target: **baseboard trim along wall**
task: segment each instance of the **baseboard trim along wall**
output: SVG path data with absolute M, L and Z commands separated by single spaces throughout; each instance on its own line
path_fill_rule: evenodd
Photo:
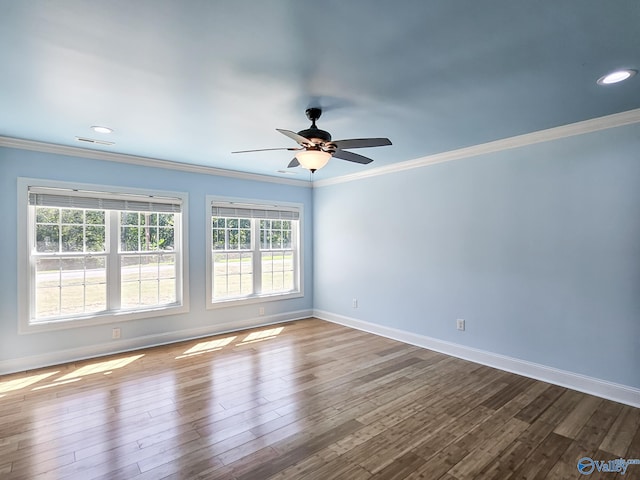
M 64 350 L 32 356 L 0 361 L 0 375 L 18 372 L 89 359 L 184 341 L 192 340 L 210 336 L 308 318 L 312 316 L 312 310 L 300 310 L 267 316 L 261 316 L 242 320 L 222 323 L 213 323 L 204 327 L 195 328 L 137 337 L 129 339 L 112 340 L 105 343 Z
M 388 338 L 442 353 L 473 362 L 531 378 L 640 408 L 640 389 L 635 388 L 535 363 L 445 341 L 348 317 L 319 310 L 314 310 L 314 317 Z

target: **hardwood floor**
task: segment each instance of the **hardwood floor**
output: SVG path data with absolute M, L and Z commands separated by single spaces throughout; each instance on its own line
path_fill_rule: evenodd
M 638 409 L 318 320 L 310 319 L 0 377 L 0 478 L 7 480 L 32 479 L 257 479 L 435 479 L 640 479 L 640 465 L 630 465 L 625 475 L 595 471 L 586 477 L 577 471 L 577 461 L 584 456 L 599 460 L 640 458 L 640 409 Z

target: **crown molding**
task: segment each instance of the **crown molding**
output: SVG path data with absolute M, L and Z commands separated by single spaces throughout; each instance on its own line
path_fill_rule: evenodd
M 634 124 L 640 122 L 640 108 L 624 112 L 525 134 L 427 156 L 416 159 L 375 168 L 343 176 L 315 181 L 313 183 L 314 188 L 327 186 L 418 168 L 440 163 L 463 159 L 522 147 L 531 145 L 599 131 Z
M 115 162 L 149 167 L 183 171 L 185 172 L 263 182 L 267 182 L 302 187 L 311 188 L 311 183 L 307 181 L 236 171 L 205 166 L 188 164 L 172 161 L 112 152 L 107 152 L 78 147 L 60 145 L 36 141 L 0 136 L 0 147 L 4 147 L 70 156 Z
M 5 147 L 123 163 L 209 175 L 310 188 L 323 187 L 427 166 L 440 163 L 474 157 L 526 146 L 633 124 L 640 123 L 640 108 L 543 130 L 440 153 L 380 167 L 373 168 L 352 174 L 310 182 L 302 180 L 290 179 L 184 163 L 125 154 L 101 151 L 84 148 L 0 136 L 0 147 Z

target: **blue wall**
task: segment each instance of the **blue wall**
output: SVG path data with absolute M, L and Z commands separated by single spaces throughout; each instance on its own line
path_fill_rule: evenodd
M 123 348 L 179 339 L 186 332 L 215 331 L 218 325 L 246 325 L 248 319 L 256 324 L 297 315 L 296 311 L 310 313 L 312 306 L 312 194 L 310 188 L 216 176 L 111 162 L 0 147 L 0 197 L 3 208 L 3 227 L 0 232 L 0 366 L 11 368 L 17 359 L 32 359 L 38 363 L 112 351 Z M 117 324 L 122 330 L 122 342 L 111 341 L 111 325 L 21 335 L 17 335 L 17 237 L 15 227 L 17 219 L 17 177 L 41 178 L 71 182 L 189 192 L 189 264 L 190 312 L 186 314 L 139 320 Z M 236 307 L 205 310 L 205 247 L 206 232 L 205 197 L 209 194 L 302 203 L 304 207 L 304 277 L 305 296 L 301 298 Z M 265 307 L 265 317 L 258 316 L 259 306 Z
M 321 187 L 314 190 L 314 306 L 317 310 L 454 343 L 633 387 L 640 387 L 640 135 L 638 124 L 421 168 Z M 466 319 L 466 332 L 456 332 L 455 320 Z M 358 298 L 358 309 L 352 308 L 352 298 Z
M 189 192 L 189 249 L 190 313 L 122 323 L 123 342 L 155 343 L 157 338 L 178 339 L 181 333 L 252 321 L 259 322 L 258 306 L 205 310 L 205 194 L 271 199 L 305 204 L 305 298 L 265 303 L 267 319 L 315 310 L 417 334 L 640 389 L 640 128 L 637 124 L 471 158 L 313 189 L 4 148 L 0 148 L 0 194 L 4 207 L 4 226 L 0 233 L 0 365 L 24 358 L 47 358 L 47 354 L 84 351 L 102 354 L 123 344 L 110 341 L 111 325 L 24 335 L 17 335 L 16 245 L 16 180 L 17 176 L 154 189 Z M 466 332 L 455 331 L 456 318 L 466 319 Z M 352 309 L 352 298 L 358 298 L 358 309 Z

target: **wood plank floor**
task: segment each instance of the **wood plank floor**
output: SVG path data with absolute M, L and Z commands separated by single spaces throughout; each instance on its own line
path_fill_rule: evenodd
M 494 369 L 319 320 L 310 319 L 0 377 L 0 478 L 5 480 L 32 479 L 235 479 L 239 480 L 292 479 L 449 479 L 640 479 L 640 465 L 630 465 L 625 475 L 596 471 L 588 477 L 577 472 L 577 461 L 584 456 L 599 460 L 640 458 L 640 410 L 610 401 Z

